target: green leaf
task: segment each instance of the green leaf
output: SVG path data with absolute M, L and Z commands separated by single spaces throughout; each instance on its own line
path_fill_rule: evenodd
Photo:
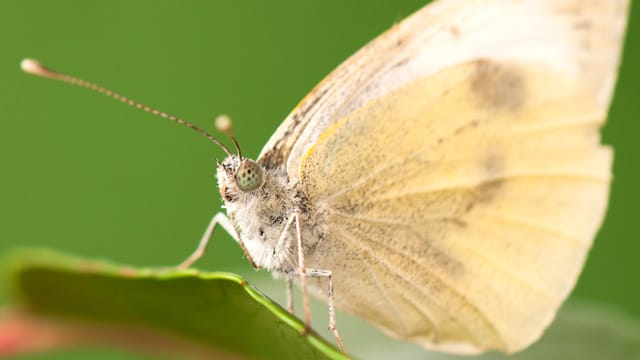
M 32 316 L 77 321 L 121 327 L 106 338 L 116 334 L 131 336 L 126 329 L 149 329 L 176 336 L 208 349 L 211 354 L 233 354 L 235 358 L 302 359 L 348 359 L 342 353 L 314 332 L 302 336 L 304 324 L 235 274 L 215 272 L 205 273 L 188 270 L 135 269 L 102 262 L 80 259 L 47 251 L 32 250 L 17 252 L 10 257 L 9 264 L 10 282 L 15 299 L 22 312 Z M 28 323 L 21 314 L 15 324 Z M 92 332 L 83 326 L 82 331 Z
M 347 359 L 347 357 L 315 333 L 300 335 L 305 325 L 235 274 L 151 269 L 135 269 L 104 262 L 84 260 L 45 251 L 22 251 L 9 258 L 10 282 L 16 305 L 11 313 L 0 314 L 0 355 L 11 353 L 12 336 L 23 334 L 29 346 L 34 342 L 34 334 L 43 334 L 57 348 L 76 345 L 81 342 L 68 341 L 70 337 L 88 342 L 154 352 L 182 359 L 238 358 L 293 359 Z M 640 358 L 640 326 L 637 319 L 605 305 L 574 302 L 564 306 L 542 339 L 523 351 L 513 355 L 490 353 L 474 357 L 481 360 L 592 359 L 624 360 Z M 349 350 L 365 359 L 420 359 L 439 360 L 468 359 L 468 357 L 429 352 L 416 345 L 387 338 L 361 322 L 341 314 L 340 325 Z

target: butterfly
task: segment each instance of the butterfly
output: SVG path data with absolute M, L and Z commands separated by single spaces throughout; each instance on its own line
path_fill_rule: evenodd
M 114 93 L 107 94 L 195 129 L 222 147 L 228 156 L 217 164 L 217 179 L 226 212 L 215 214 L 196 251 L 180 265 L 187 268 L 203 254 L 214 228 L 221 226 L 238 242 L 253 265 L 286 279 L 291 300 L 291 283 L 296 280 L 302 288 L 306 324 L 310 326 L 307 291 L 328 301 L 330 327 L 344 350 L 335 319 L 335 308 L 365 318 L 390 336 L 419 343 L 427 348 L 460 353 L 474 353 L 490 350 L 517 352 L 538 339 L 574 286 L 606 210 L 611 176 L 612 150 L 600 144 L 599 128 L 604 124 L 614 88 L 630 1 L 626 0 L 440 0 L 427 5 L 359 50 L 312 90 L 281 124 L 255 161 L 243 156 L 234 136 L 235 154 L 214 137 L 188 122 L 146 107 Z M 108 93 L 104 88 L 48 69 L 31 60 L 24 60 L 22 69 Z M 231 135 L 230 123 L 222 117 L 217 127 Z

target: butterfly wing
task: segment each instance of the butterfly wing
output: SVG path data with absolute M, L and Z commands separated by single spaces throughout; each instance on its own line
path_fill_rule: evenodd
M 529 0 L 442 0 L 426 6 L 368 44 L 342 64 L 314 88 L 293 110 L 262 149 L 258 161 L 266 167 L 276 167 L 285 165 L 291 179 L 297 179 L 301 158 L 324 131 L 334 123 L 370 101 L 421 76 L 427 76 L 449 66 L 480 58 L 513 59 L 548 63 L 588 78 L 599 93 L 599 100 L 606 108 L 612 93 L 629 3 L 625 0 L 604 1 L 552 0 L 535 1 Z
M 606 114 L 592 93 L 583 91 L 583 82 L 543 66 L 505 62 L 474 61 L 446 69 L 433 76 L 417 80 L 365 106 L 337 123 L 321 137 L 302 162 L 301 185 L 324 218 L 327 241 L 317 247 L 306 266 L 333 270 L 337 307 L 367 318 L 393 335 L 446 349 L 466 343 L 476 349 L 520 350 L 539 336 L 573 286 L 604 214 L 608 196 L 612 152 L 599 144 L 598 130 Z
M 354 55 L 324 81 L 290 115 L 264 149 L 260 159 L 267 167 L 285 163 L 291 180 L 300 184 L 324 222 L 325 238 L 308 258 L 307 266 L 333 270 L 337 307 L 366 318 L 393 336 L 416 341 L 427 347 L 460 352 L 496 349 L 510 352 L 520 350 L 538 338 L 574 285 L 607 206 L 612 152 L 600 144 L 599 129 L 604 123 L 615 79 L 628 5 L 626 0 L 585 1 L 581 0 L 452 0 L 435 2 L 399 24 Z

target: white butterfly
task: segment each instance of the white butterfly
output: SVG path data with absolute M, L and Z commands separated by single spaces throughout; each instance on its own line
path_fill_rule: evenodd
M 604 124 L 615 81 L 629 4 L 626 0 L 441 0 L 423 8 L 357 52 L 316 87 L 290 114 L 254 161 L 225 149 L 228 155 L 218 166 L 217 177 L 227 212 L 215 215 L 196 252 L 181 265 L 188 266 L 201 256 L 216 225 L 220 225 L 237 240 L 253 263 L 289 280 L 299 278 L 307 302 L 306 288 L 329 301 L 330 325 L 342 347 L 336 327 L 334 307 L 367 319 L 391 336 L 417 342 L 428 348 L 467 353 L 488 350 L 519 351 L 539 338 L 574 285 L 605 212 L 609 188 L 612 150 L 600 144 L 599 128 Z M 101 88 L 43 68 L 31 60 L 22 65 L 28 71 L 105 91 Z M 304 314 L 310 326 L 308 304 Z M 172 120 L 195 126 L 167 115 Z

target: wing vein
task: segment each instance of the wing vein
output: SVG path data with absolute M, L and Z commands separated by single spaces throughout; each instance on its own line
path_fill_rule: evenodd
M 391 300 L 389 295 L 386 290 L 381 284 L 376 274 L 373 270 L 371 266 L 366 266 L 367 271 L 371 277 L 373 281 L 374 285 L 382 295 L 389 308 L 395 315 L 396 319 L 402 319 L 398 310 L 394 304 Z M 344 243 L 356 253 L 363 249 L 357 249 L 355 245 L 352 242 L 348 241 Z M 404 333 L 408 333 L 408 331 L 404 322 L 405 321 L 400 321 L 400 325 L 402 326 Z M 433 320 L 427 317 L 426 319 L 430 324 L 433 329 Z
M 571 243 L 577 245 L 581 248 L 584 248 L 586 244 L 582 240 L 579 236 L 542 224 L 533 222 L 522 218 L 500 214 L 488 210 L 484 210 L 475 214 L 475 215 L 483 218 L 489 220 L 497 221 L 502 220 L 513 224 L 548 233 L 557 237 L 567 240 Z
M 423 309 L 413 300 L 400 294 L 404 299 L 426 319 L 429 324 L 431 324 L 430 328 L 433 332 L 436 339 L 437 337 L 437 327 L 431 315 L 429 314 Z M 346 240 L 347 245 L 353 249 L 357 248 L 361 251 L 367 253 L 369 257 L 377 258 L 371 249 L 356 245 L 360 243 L 349 235 L 342 231 L 341 231 L 341 237 Z M 400 274 L 392 269 L 389 265 L 378 261 L 379 265 L 383 266 L 394 274 L 396 278 L 408 283 L 408 281 L 404 280 Z M 403 318 L 399 316 L 400 321 L 405 332 L 405 334 L 410 335 Z M 387 297 L 386 302 L 390 304 L 395 313 L 399 315 L 399 312 L 393 303 Z M 387 294 L 383 287 L 378 283 L 375 285 L 385 294 Z M 426 297 L 431 298 L 430 294 L 423 293 Z M 366 267 L 370 271 L 371 265 Z
M 387 246 L 378 242 L 374 242 L 378 245 L 390 252 L 403 257 L 408 262 L 413 263 L 415 267 L 420 269 L 431 276 L 437 281 L 446 287 L 476 314 L 480 317 L 488 329 L 494 334 L 496 338 L 503 342 L 503 340 L 492 322 L 490 322 L 487 315 L 475 305 L 470 302 L 466 296 L 445 281 L 441 276 L 430 270 L 421 264 L 414 261 L 402 254 Z M 426 293 L 421 289 L 405 279 L 411 276 L 410 274 L 404 273 L 399 269 L 380 257 L 375 256 L 375 252 L 370 247 L 365 247 L 363 241 L 356 242 L 361 245 L 360 248 L 378 261 L 379 264 L 383 265 L 391 272 L 395 274 L 397 278 L 408 284 L 412 288 L 424 296 L 432 299 L 433 303 L 438 303 L 430 294 Z M 444 311 L 448 313 L 450 318 L 460 325 L 466 328 L 469 334 L 475 334 L 466 325 L 461 323 L 458 318 L 454 316 L 450 310 L 440 306 Z M 342 232 L 342 235 L 353 243 L 355 240 Z
M 417 196 L 435 193 L 444 191 L 457 190 L 469 191 L 480 186 L 510 180 L 546 180 L 550 179 L 557 180 L 584 180 L 596 182 L 603 182 L 607 183 L 611 180 L 609 176 L 598 176 L 594 174 L 579 173 L 559 172 L 556 173 L 552 172 L 542 173 L 539 172 L 535 173 L 526 173 L 503 175 L 485 178 L 477 182 L 465 184 L 454 184 L 456 183 L 442 184 L 437 187 L 427 188 L 416 191 L 389 194 L 367 199 L 367 203 L 374 204 L 378 202 Z
M 492 266 L 496 269 L 507 275 L 515 281 L 534 292 L 539 294 L 550 302 L 554 303 L 554 297 L 543 289 L 537 287 L 528 280 L 517 275 L 504 270 L 504 266 L 499 264 L 496 260 L 491 258 L 481 251 L 479 251 L 475 248 L 460 241 L 457 245 L 474 254 L 474 255 L 481 256 L 486 263 Z M 365 221 L 373 224 L 377 224 L 401 226 L 408 228 L 416 237 L 423 239 L 419 232 L 414 230 L 412 223 L 390 221 L 376 218 L 361 217 L 357 217 L 342 213 L 336 213 L 340 216 L 356 222 L 361 221 Z M 451 218 L 447 217 L 428 218 L 429 221 L 453 221 Z M 412 253 L 396 252 L 396 253 L 405 256 L 410 256 Z M 382 246 L 391 251 L 390 247 L 383 245 Z

